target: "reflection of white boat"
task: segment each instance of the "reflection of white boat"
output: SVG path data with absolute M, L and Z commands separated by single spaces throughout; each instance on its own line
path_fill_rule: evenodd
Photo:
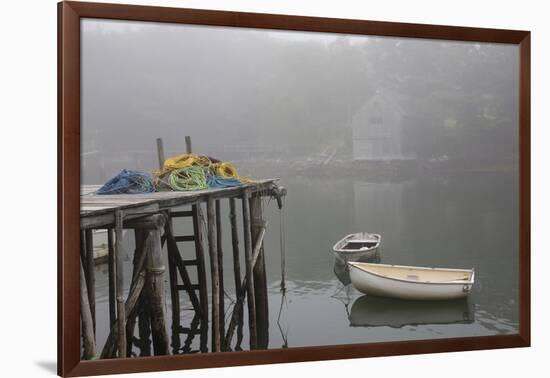
M 373 258 L 378 252 L 381 240 L 381 236 L 377 234 L 371 234 L 364 232 L 347 235 L 333 246 L 333 250 L 339 257 L 345 261 L 357 261 L 361 259 Z
M 468 299 L 464 298 L 440 301 L 405 301 L 397 299 L 364 295 L 356 300 L 352 305 L 349 320 L 351 326 L 387 326 L 397 328 L 409 325 L 472 323 L 474 320 L 474 314 L 473 305 L 469 304 Z
M 416 300 L 437 300 L 458 298 L 466 296 L 470 291 L 474 283 L 474 270 L 430 268 L 379 264 L 350 262 L 350 276 L 353 286 L 363 293 L 380 296 Z

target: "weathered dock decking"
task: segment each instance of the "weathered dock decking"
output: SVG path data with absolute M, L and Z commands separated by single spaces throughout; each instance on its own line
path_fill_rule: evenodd
M 239 187 L 180 192 L 169 191 L 140 194 L 100 195 L 94 194 L 100 186 L 86 185 L 81 187 L 81 199 L 80 224 L 82 232 L 81 253 L 82 268 L 81 287 L 81 305 L 84 358 L 97 357 L 95 341 L 95 282 L 93 264 L 93 229 L 108 229 L 109 260 L 109 304 L 111 332 L 101 352 L 101 358 L 124 357 L 131 355 L 132 343 L 139 344 L 143 356 L 151 354 L 148 339 L 152 336 L 154 355 L 169 354 L 169 345 L 166 323 L 164 288 L 164 268 L 161 258 L 163 244 L 167 244 L 172 314 L 172 353 L 190 352 L 190 341 L 195 334 L 200 334 L 200 352 L 207 352 L 208 308 L 204 243 L 208 244 L 212 291 L 212 332 L 211 351 L 231 350 L 231 338 L 238 323 L 242 327 L 242 310 L 245 297 L 247 301 L 250 333 L 250 349 L 267 346 L 267 292 L 263 251 L 263 240 L 267 224 L 262 218 L 261 197 L 279 197 L 285 195 L 285 190 L 277 185 L 278 179 L 263 179 Z M 221 232 L 220 201 L 228 198 L 229 204 L 237 303 L 226 332 L 225 326 Z M 134 265 L 127 298 L 123 298 L 124 279 L 122 271 L 122 229 L 131 229 L 135 232 L 136 248 L 133 261 Z M 236 199 L 242 200 L 242 229 L 246 267 L 245 277 L 240 277 L 238 230 L 235 211 Z M 180 325 L 180 291 L 186 292 L 196 314 L 190 327 Z M 173 231 L 172 218 L 189 217 L 193 219 L 193 235 L 176 236 Z M 187 247 L 185 259 L 178 246 L 181 242 L 194 242 L 195 258 L 190 258 Z M 198 283 L 192 283 L 187 268 L 197 267 Z M 139 341 L 133 337 L 136 319 L 139 319 Z M 205 219 L 207 238 L 203 239 L 200 225 Z M 180 334 L 186 334 L 187 338 L 181 348 Z M 206 217 L 202 216 L 202 203 L 206 203 Z M 242 340 L 242 331 L 237 334 Z M 190 206 L 190 210 L 179 209 Z
M 137 194 L 98 195 L 94 193 L 102 186 L 98 185 L 85 185 L 81 187 L 81 201 L 80 216 L 82 229 L 93 228 L 114 224 L 114 215 L 116 210 L 124 210 L 126 219 L 140 217 L 144 213 L 152 213 L 180 206 L 207 202 L 208 198 L 216 199 L 240 197 L 245 190 L 249 191 L 251 195 L 257 194 L 270 196 L 279 179 L 269 179 L 255 180 L 255 182 L 238 187 L 181 192 L 171 191 Z

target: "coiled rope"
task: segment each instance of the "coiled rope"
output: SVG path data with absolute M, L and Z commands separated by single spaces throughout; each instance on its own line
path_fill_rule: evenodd
M 187 153 L 168 158 L 164 161 L 162 169 L 154 172 L 156 186 L 158 190 L 169 188 L 176 191 L 199 190 L 208 188 L 225 188 L 239 186 L 243 184 L 254 182 L 251 178 L 245 176 L 241 176 L 233 164 L 229 162 L 223 162 L 205 155 L 200 155 Z
M 211 160 L 208 156 L 193 154 L 189 153 L 180 155 L 166 159 L 163 165 L 164 170 L 171 170 L 183 168 L 194 165 L 205 167 L 209 167 L 213 164 Z
M 226 178 L 216 175 L 210 175 L 209 177 L 208 175 L 207 183 L 209 188 L 222 188 L 237 187 L 242 185 L 241 181 L 239 179 L 235 178 Z
M 155 188 L 152 177 L 147 172 L 123 169 L 120 173 L 107 181 L 97 192 L 97 194 L 105 195 L 110 194 L 133 194 L 154 192 Z
M 218 163 L 213 163 L 210 168 L 211 172 L 225 179 L 238 179 L 242 183 L 249 183 L 254 181 L 248 177 L 244 176 L 240 176 L 237 170 L 233 164 L 229 162 L 220 162 Z
M 171 171 L 168 179 L 168 183 L 171 189 L 175 191 L 191 191 L 207 189 L 208 187 L 207 180 L 204 168 L 197 166 L 188 166 L 180 169 L 175 169 Z

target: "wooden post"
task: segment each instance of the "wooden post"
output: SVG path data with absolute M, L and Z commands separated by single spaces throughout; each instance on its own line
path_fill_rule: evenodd
M 221 350 L 220 335 L 220 321 L 219 312 L 220 301 L 219 282 L 219 273 L 217 252 L 216 225 L 214 203 L 212 198 L 208 196 L 207 203 L 207 207 L 208 239 L 210 260 L 212 287 L 212 352 L 218 352 Z
M 165 158 L 164 150 L 163 146 L 163 142 L 162 138 L 158 138 L 156 139 L 157 145 L 157 151 L 159 166 L 160 169 L 162 170 L 164 164 Z
M 92 229 L 86 229 L 85 232 L 86 258 L 86 277 L 88 292 L 88 299 L 92 318 L 93 322 L 93 330 L 95 335 L 96 329 L 95 292 L 95 266 L 94 259 L 93 242 L 93 238 Z
M 150 334 L 149 307 L 147 303 L 147 296 L 143 294 L 146 290 L 143 290 L 137 301 L 137 309 L 129 314 L 126 310 L 127 322 L 126 321 L 127 352 L 127 356 L 131 356 L 133 347 L 136 340 L 134 336 L 135 332 L 136 319 L 139 315 L 139 328 L 140 334 L 139 344 L 136 343 L 140 350 L 140 356 L 149 356 L 150 354 L 149 338 Z M 140 232 L 134 232 L 135 238 L 135 248 L 133 260 L 132 285 L 136 282 L 137 277 L 143 270 L 145 262 L 146 253 L 145 242 Z M 143 329 L 147 330 L 144 336 L 142 333 Z
M 268 300 L 267 281 L 266 277 L 264 252 L 263 241 L 260 245 L 258 257 L 253 269 L 254 283 L 254 289 L 256 309 L 258 348 L 265 349 L 268 345 L 269 339 Z M 257 195 L 250 197 L 251 226 L 252 242 L 255 246 L 262 231 L 265 227 L 265 223 L 262 217 L 261 197 Z
M 87 261 L 86 256 L 86 234 L 85 230 L 81 230 L 80 233 L 80 256 L 82 265 L 85 272 L 87 271 L 86 265 Z M 85 274 L 85 279 L 86 277 L 86 272 Z
M 148 240 L 146 253 L 147 253 L 147 289 L 151 318 L 151 330 L 152 332 L 154 355 L 165 355 L 169 353 L 169 340 L 166 328 L 164 279 L 163 278 L 165 270 L 162 260 L 161 233 L 160 229 L 164 226 L 164 217 L 161 215 L 153 215 L 151 217 L 155 223 L 161 224 L 159 228 L 143 231 Z
M 145 259 L 147 256 L 147 249 L 150 248 L 145 246 L 146 241 L 142 241 L 141 237 L 137 239 L 137 251 L 138 257 L 134 261 L 134 272 L 127 300 L 124 305 L 124 311 L 127 318 L 123 320 L 125 324 L 128 318 L 135 318 L 135 317 L 140 309 L 138 303 L 143 296 L 145 281 Z M 101 358 L 110 358 L 115 356 L 118 343 L 118 339 L 119 319 L 117 319 L 111 328 L 111 330 L 101 353 Z
M 240 293 L 242 289 L 241 282 L 241 275 L 239 251 L 239 243 L 237 219 L 236 206 L 236 201 L 233 197 L 229 199 L 230 209 L 230 213 L 231 233 L 232 239 L 233 261 L 235 288 L 235 293 Z M 239 320 L 237 331 L 237 345 L 242 344 L 243 334 L 243 309 L 241 305 L 239 308 L 234 308 L 234 311 L 237 311 L 237 315 Z M 226 349 L 230 347 L 230 345 L 226 345 Z
M 186 151 L 188 154 L 192 153 L 192 149 L 191 138 L 190 136 L 185 136 L 186 150 Z
M 216 228 L 217 234 L 216 238 L 217 244 L 217 250 L 219 282 L 219 287 L 220 309 L 219 313 L 220 335 L 220 345 L 223 346 L 224 344 L 225 332 L 225 298 L 224 291 L 223 268 L 223 258 L 222 235 L 222 220 L 220 204 L 220 200 L 219 199 L 215 201 L 216 223 Z
M 116 265 L 114 249 L 114 233 L 112 228 L 107 229 L 108 239 L 108 280 L 109 302 L 109 314 L 110 326 L 112 327 L 116 319 L 116 284 L 115 279 Z
M 240 318 L 239 316 L 242 312 L 243 304 L 246 293 L 247 286 L 247 278 L 246 275 L 240 286 L 241 290 L 237 292 L 237 296 L 236 301 L 231 319 L 229 324 L 227 333 L 225 339 L 225 349 L 229 349 L 234 331 L 237 324 L 242 328 L 242 315 Z M 252 263 L 253 268 L 257 262 L 263 242 L 264 237 L 266 232 L 266 224 L 261 229 L 255 243 L 252 255 Z M 238 340 L 237 345 L 240 349 L 240 340 Z
M 85 276 L 85 274 L 82 263 L 80 265 L 80 308 L 82 323 L 83 344 L 84 350 L 83 359 L 92 359 L 96 354 L 96 349 L 95 334 L 93 328 L 93 322 L 88 299 L 88 294 Z
M 118 345 L 118 357 L 122 358 L 126 357 L 126 318 L 123 291 L 123 273 L 122 250 L 123 213 L 120 209 L 115 212 L 115 244 L 116 274 L 116 291 L 117 307 L 118 339 L 117 337 Z
M 167 221 L 165 225 L 165 236 L 167 240 L 168 261 L 171 299 L 172 321 L 172 354 L 178 354 L 181 346 L 179 333 L 180 321 L 180 300 L 177 285 L 177 271 L 176 260 L 174 255 L 176 252 L 171 248 L 172 244 L 168 239 L 172 233 L 172 222 L 168 210 L 167 215 Z
M 245 251 L 247 295 L 249 322 L 250 345 L 250 349 L 257 349 L 257 343 L 256 311 L 253 277 L 252 248 L 250 213 L 249 205 L 250 189 L 244 189 L 242 197 L 243 227 L 244 231 L 244 239 Z
M 129 293 L 125 305 L 125 313 L 130 314 L 136 311 L 136 305 L 141 294 L 145 283 L 145 272 L 141 271 L 138 275 L 135 281 L 131 284 Z M 108 337 L 102 350 L 101 357 L 99 358 L 111 358 L 115 356 L 118 343 L 118 338 L 119 318 L 115 322 L 115 323 L 111 329 Z
M 208 298 L 206 276 L 205 258 L 204 253 L 202 230 L 200 222 L 202 219 L 202 209 L 200 203 L 192 205 L 193 219 L 193 226 L 195 238 L 195 246 L 197 261 L 197 269 L 199 289 L 199 294 L 201 309 L 200 342 L 200 349 L 203 353 L 208 351 L 208 317 L 209 319 L 208 310 Z

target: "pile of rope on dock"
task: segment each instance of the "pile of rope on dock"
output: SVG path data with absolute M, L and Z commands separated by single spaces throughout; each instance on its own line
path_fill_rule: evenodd
M 249 177 L 241 176 L 236 168 L 232 163 L 223 161 L 203 155 L 188 153 L 169 158 L 165 160 L 161 169 L 154 171 L 152 175 L 146 172 L 125 169 L 105 183 L 97 192 L 97 194 L 127 194 L 148 193 L 156 191 L 192 191 L 236 187 L 253 182 Z

